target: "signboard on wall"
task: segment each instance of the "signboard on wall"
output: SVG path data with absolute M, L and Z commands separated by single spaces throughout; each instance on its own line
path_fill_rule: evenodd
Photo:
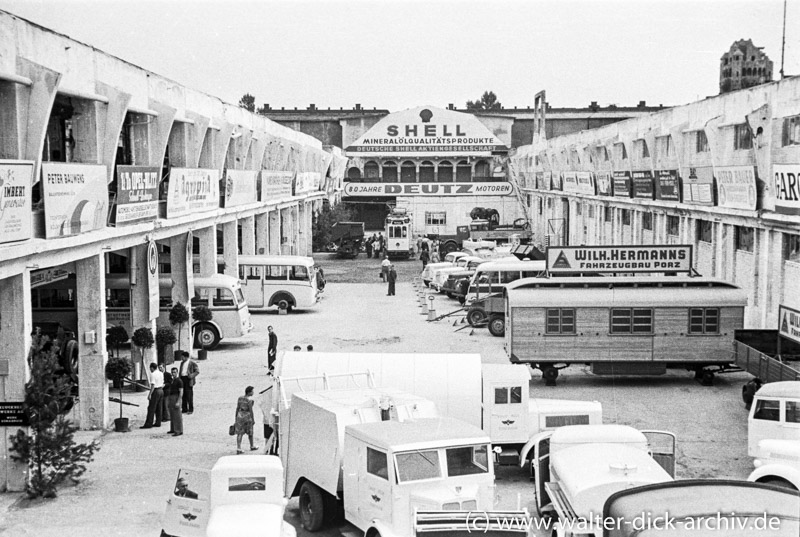
M 790 164 L 773 164 L 773 182 L 775 194 L 775 211 L 784 214 L 800 215 L 800 165 Z
M 556 190 L 561 191 L 563 188 L 562 177 L 560 173 L 556 172 L 551 172 L 550 190 Z
M 800 311 L 781 305 L 780 304 L 778 319 L 779 333 L 780 335 L 796 342 L 800 343 Z
M 30 425 L 30 418 L 26 407 L 26 403 L 22 401 L 5 401 L 0 403 L 0 427 L 21 427 Z
M 649 170 L 632 171 L 633 193 L 633 197 L 641 199 L 654 199 L 653 177 L 653 173 Z
M 751 210 L 756 210 L 756 179 L 754 166 L 727 166 L 725 167 L 715 167 L 714 172 L 717 189 L 717 202 L 718 206 L 740 209 Z
M 193 213 L 209 211 L 219 208 L 219 186 L 220 172 L 216 169 L 205 169 L 171 168 L 170 175 L 167 204 L 167 218 L 175 217 Z
M 626 171 L 613 171 L 613 197 L 622 197 L 631 198 L 631 179 L 630 172 Z
M 576 172 L 563 172 L 563 191 L 568 192 L 578 192 L 578 187 L 577 176 Z
M 105 165 L 63 163 L 59 162 L 42 162 L 42 191 L 45 214 L 45 237 L 50 238 L 75 235 L 105 227 L 108 214 L 107 170 Z
M 318 191 L 320 189 L 321 179 L 321 174 L 318 172 L 297 172 L 295 179 L 295 195 Z
M 223 203 L 226 208 L 257 202 L 257 178 L 258 172 L 247 170 L 233 170 L 227 169 L 224 182 L 225 188 Z
M 260 180 L 261 184 L 259 201 L 267 202 L 292 196 L 292 184 L 294 172 L 284 171 L 267 171 L 265 170 L 260 172 Z
M 12 242 L 30 239 L 32 235 L 32 219 L 31 206 L 34 163 L 25 161 L 0 161 L 0 243 Z
M 578 188 L 578 192 L 583 194 L 594 195 L 595 193 L 595 187 L 593 178 L 593 174 L 590 172 L 577 172 L 576 176 Z
M 713 169 L 709 166 L 704 167 L 689 167 L 689 177 L 684 179 L 682 187 L 683 191 L 683 202 L 687 203 L 703 205 L 713 205 Z
M 552 274 L 560 273 L 593 272 L 611 273 L 618 272 L 690 272 L 692 268 L 692 245 L 657 245 L 639 246 L 627 245 L 625 246 L 586 246 L 574 247 L 562 246 L 548 247 L 546 253 L 547 270 Z
M 502 196 L 512 194 L 512 184 L 508 182 L 486 182 L 482 183 L 345 183 L 344 196 Z
M 534 179 L 533 188 L 540 189 L 545 188 L 543 187 L 544 183 L 544 172 L 535 172 Z
M 157 167 L 135 166 L 127 166 L 119 165 L 117 169 L 117 191 L 115 224 L 120 225 L 134 222 L 155 220 L 158 216 L 159 188 L 161 169 Z
M 32 271 L 30 276 L 31 284 L 31 288 L 35 288 L 49 283 L 66 279 L 69 275 L 70 271 L 64 268 L 50 268 L 40 270 Z
M 152 240 L 148 242 L 147 255 L 148 297 L 149 295 L 149 314 L 148 318 L 151 320 L 156 319 L 159 315 L 159 282 L 158 265 L 159 259 L 157 246 L 155 241 Z
M 656 170 L 655 187 L 655 198 L 661 200 L 676 201 L 680 202 L 680 184 L 678 172 L 677 170 Z
M 603 171 L 605 172 L 597 172 L 596 174 L 597 194 L 604 196 L 612 196 L 612 176 L 611 172 Z

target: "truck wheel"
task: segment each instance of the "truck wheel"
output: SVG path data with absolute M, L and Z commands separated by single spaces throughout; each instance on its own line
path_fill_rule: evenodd
M 321 491 L 317 486 L 307 480 L 301 486 L 299 493 L 299 504 L 301 520 L 303 527 L 310 532 L 315 532 L 322 528 L 324 517 L 324 499 Z
M 790 482 L 782 478 L 776 477 L 769 477 L 757 481 L 757 482 L 768 485 L 775 486 L 792 490 L 797 490 L 797 488 Z
M 488 325 L 488 329 L 491 334 L 496 337 L 503 337 L 505 333 L 505 320 L 504 315 L 500 314 L 492 314 L 489 318 Z
M 280 310 L 287 310 L 287 313 L 290 309 L 290 304 L 288 300 L 286 299 L 282 299 L 277 302 L 277 305 L 279 309 Z
M 542 370 L 542 376 L 545 381 L 545 386 L 555 386 L 559 373 L 558 369 L 552 366 L 545 366 Z
M 714 371 L 704 370 L 701 377 L 701 386 L 712 386 L 714 378 Z
M 466 319 L 470 326 L 475 327 L 482 324 L 486 321 L 486 315 L 485 311 L 479 308 L 474 308 L 469 310 L 466 316 Z
M 447 253 L 451 253 L 457 250 L 457 248 L 458 248 L 456 244 L 452 242 L 446 242 L 442 247 L 443 252 L 444 250 L 445 256 Z
M 217 330 L 213 325 L 206 323 L 199 323 L 195 328 L 195 347 L 199 348 L 203 348 L 211 350 L 215 349 L 218 345 L 221 339 Z

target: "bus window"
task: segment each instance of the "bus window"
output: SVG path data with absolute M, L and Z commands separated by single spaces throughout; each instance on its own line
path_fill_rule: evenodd
M 537 277 L 538 277 L 542 274 L 541 271 L 523 271 L 522 274 L 522 278 Z
M 208 306 L 208 289 L 197 289 L 196 287 L 194 295 L 191 301 L 192 308 L 200 305 L 204 306 Z
M 510 283 L 520 278 L 520 272 L 516 271 L 501 271 L 499 274 L 499 279 L 501 284 L 505 284 Z
M 300 265 L 296 265 L 291 267 L 291 271 L 289 275 L 289 280 L 309 281 L 309 273 L 307 267 Z
M 236 294 L 237 304 L 240 305 L 245 304 L 245 301 L 243 293 L 241 288 L 237 288 L 236 290 Z
M 261 280 L 262 266 L 248 266 L 247 269 L 248 270 L 247 275 L 247 280 Z
M 213 306 L 235 306 L 233 294 L 230 289 L 224 288 L 217 288 L 212 301 Z
M 266 280 L 286 280 L 286 267 L 278 265 L 271 265 L 265 267 L 264 278 Z

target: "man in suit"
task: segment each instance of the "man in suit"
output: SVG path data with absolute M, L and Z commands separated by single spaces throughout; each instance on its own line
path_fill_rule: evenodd
M 274 370 L 274 363 L 276 359 L 278 338 L 274 331 L 272 326 L 268 326 L 268 335 L 269 339 L 268 348 L 268 368 L 270 372 Z
M 198 494 L 192 490 L 188 489 L 188 485 L 183 477 L 179 477 L 176 483 L 175 495 L 181 497 L 193 499 L 198 499 Z
M 189 414 L 193 414 L 193 389 L 196 377 L 199 375 L 199 367 L 195 361 L 191 360 L 187 351 L 182 351 L 181 361 L 179 369 L 179 376 L 183 383 L 182 412 Z

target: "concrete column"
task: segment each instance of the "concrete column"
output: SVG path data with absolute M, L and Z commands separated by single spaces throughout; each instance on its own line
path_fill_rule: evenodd
M 217 242 L 216 225 L 212 224 L 211 226 L 198 230 L 197 235 L 200 243 L 199 260 L 200 275 L 205 276 L 210 276 L 217 273 Z
M 78 426 L 85 430 L 103 429 L 109 424 L 108 385 L 105 375 L 105 366 L 107 355 L 105 337 L 106 329 L 105 254 L 99 254 L 88 258 L 76 261 L 76 281 L 78 328 L 77 338 L 79 343 L 79 368 L 80 376 L 79 389 Z M 146 247 L 141 248 L 146 252 Z
M 155 337 L 156 327 L 155 319 L 150 320 L 149 301 L 147 243 L 129 248 L 129 253 L 131 265 L 130 269 L 131 293 L 131 313 L 132 327 L 134 331 L 141 327 L 150 327 Z M 153 348 L 146 350 L 144 358 L 137 347 L 132 346 L 132 360 L 134 365 L 139 364 L 140 370 L 138 375 L 139 379 L 145 378 L 142 368 L 155 359 L 155 344 Z
M 255 253 L 258 255 L 268 255 L 270 252 L 270 235 L 271 231 L 270 218 L 271 213 L 263 213 L 255 216 Z
M 242 238 L 242 255 L 255 255 L 256 251 L 256 242 L 255 229 L 256 231 L 255 217 L 251 216 L 240 219 Z
M 303 255 L 308 256 L 312 256 L 313 250 L 313 217 L 316 211 L 313 204 L 309 204 L 306 213 L 306 222 L 305 227 L 307 234 L 306 233 L 307 241 L 306 250 Z
M 290 210 L 292 226 L 291 227 L 291 235 L 289 235 L 291 240 L 290 247 L 291 245 L 290 252 L 293 255 L 299 255 L 299 242 L 300 238 L 299 234 L 300 224 L 299 204 L 293 206 Z
M 281 210 L 275 209 L 277 210 L 270 211 L 268 217 L 269 221 L 268 230 L 269 231 L 268 250 L 270 255 L 280 255 L 282 252 L 281 245 L 282 241 L 281 224 Z
M 296 254 L 301 256 L 306 255 L 307 233 L 305 228 L 306 216 L 308 212 L 307 203 L 302 201 L 298 203 L 296 215 L 297 215 L 297 222 L 296 235 L 297 239 L 296 244 Z
M 291 255 L 292 220 L 291 217 L 291 208 L 280 209 L 281 214 L 280 219 L 281 230 L 280 253 L 282 255 Z
M 0 349 L 0 402 L 23 402 L 25 397 L 25 385 L 29 378 L 30 373 L 27 361 L 28 352 L 31 344 L 32 320 L 30 292 L 30 272 L 26 270 L 21 274 L 0 280 Z M 17 427 L 0 427 L 0 492 L 9 491 L 17 492 L 24 490 L 27 476 L 26 465 L 11 460 L 9 454 L 11 446 L 8 437 L 16 432 Z M 20 428 L 29 432 L 29 427 Z
M 172 290 L 172 303 L 182 303 L 189 312 L 189 321 L 181 327 L 175 326 L 177 340 L 175 347 L 182 350 L 191 350 L 192 346 L 191 329 L 191 298 L 194 294 L 193 275 L 192 242 L 191 233 L 180 235 L 169 238 L 170 254 L 171 278 L 173 283 Z M 165 362 L 170 363 L 171 357 L 167 356 Z
M 238 278 L 238 223 L 235 219 L 234 221 L 228 222 L 222 224 L 224 273 L 227 275 Z

